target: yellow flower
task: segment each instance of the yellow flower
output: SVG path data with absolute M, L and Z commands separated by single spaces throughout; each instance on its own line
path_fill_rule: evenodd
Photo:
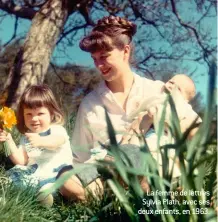
M 0 126 L 1 128 L 11 130 L 12 127 L 17 124 L 17 122 L 16 117 L 14 112 L 11 108 L 5 107 L 3 107 L 0 111 Z

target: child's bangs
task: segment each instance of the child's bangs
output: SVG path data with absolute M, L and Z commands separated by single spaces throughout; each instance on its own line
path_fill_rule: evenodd
M 27 96 L 23 101 L 23 106 L 27 108 L 34 109 L 45 106 L 47 106 L 47 103 L 45 97 L 44 99 L 42 95 L 40 96 L 34 95 L 36 96 L 29 96 L 31 97 Z
M 82 41 L 80 43 L 80 48 L 84 51 L 92 53 L 94 53 L 98 51 L 112 51 L 114 49 L 112 45 L 112 39 L 106 35 L 100 32 L 96 32 L 98 31 L 94 32 L 90 35 L 82 39 Z

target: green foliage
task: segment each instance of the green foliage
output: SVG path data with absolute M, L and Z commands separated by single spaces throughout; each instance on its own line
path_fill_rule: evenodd
M 66 129 L 70 139 L 70 143 L 72 140 L 72 134 L 75 124 L 76 116 L 76 112 L 73 112 L 69 114 L 68 113 L 67 115 L 65 111 L 65 119 L 66 119 L 65 124 L 65 129 Z
M 148 151 L 145 143 L 141 148 L 142 150 L 141 155 L 147 170 L 133 168 L 131 162 L 125 154 L 120 150 L 115 138 L 115 132 L 106 112 L 109 136 L 111 143 L 109 154 L 114 156 L 115 162 L 98 161 L 97 165 L 108 172 L 109 177 L 105 186 L 105 192 L 102 198 L 95 198 L 90 194 L 88 201 L 84 203 L 74 203 L 68 202 L 60 196 L 57 196 L 53 209 L 43 209 L 36 201 L 34 191 L 30 189 L 21 190 L 11 186 L 7 183 L 7 179 L 2 166 L 0 174 L 0 221 L 14 221 L 15 214 L 17 221 L 167 221 L 216 221 L 216 214 L 214 209 L 217 205 L 217 181 L 216 177 L 217 153 L 216 147 L 217 141 L 211 129 L 211 125 L 214 121 L 215 105 L 215 98 L 214 89 L 216 84 L 215 79 L 215 64 L 210 69 L 210 90 L 208 93 L 208 102 L 200 129 L 194 137 L 191 142 L 187 142 L 187 133 L 182 134 L 180 128 L 176 111 L 173 102 L 169 96 L 169 100 L 172 108 L 172 114 L 174 121 L 171 131 L 175 134 L 175 143 L 158 147 L 161 154 L 163 168 L 163 177 L 158 173 L 158 167 L 150 153 Z M 167 170 L 169 163 L 166 157 L 166 153 L 169 148 L 175 149 L 177 158 L 181 169 L 181 178 L 172 178 L 172 171 Z M 56 190 L 72 175 L 83 169 L 83 163 L 80 167 L 71 171 L 62 178 L 58 180 L 54 187 L 49 192 Z M 150 192 L 143 192 L 138 179 L 138 175 L 146 177 L 150 185 Z M 71 131 L 75 115 L 73 114 L 68 117 L 66 128 Z M 163 130 L 163 118 L 159 125 L 158 135 L 159 139 Z M 125 189 L 120 182 L 121 177 L 128 189 Z M 194 126 L 192 125 L 188 131 Z
M 36 201 L 35 194 L 35 190 L 29 189 L 22 190 L 12 186 L 9 182 L 7 177 L 6 176 L 4 171 L 2 167 L 1 169 L 0 176 L 0 221 L 4 222 L 25 221 L 54 221 L 56 216 L 56 215 L 53 209 L 45 209 L 39 206 L 39 205 Z
M 8 157 L 7 159 L 4 152 L 4 148 L 3 143 L 0 143 L 0 168 L 1 166 L 6 168 L 7 169 L 11 168 L 13 165 Z M 21 135 L 16 127 L 16 126 L 12 128 L 11 134 L 15 142 L 15 144 L 19 144 L 20 137 Z
M 67 64 L 63 66 L 59 66 L 51 64 L 49 68 L 46 76 L 44 82 L 49 85 L 54 93 L 57 100 L 68 117 L 72 113 L 76 113 L 78 108 L 81 101 L 87 93 L 94 89 L 99 82 L 101 78 L 96 69 L 79 66 L 72 64 Z
M 111 141 L 112 152 L 116 160 L 115 167 L 122 178 L 131 189 L 131 193 L 127 196 L 121 187 L 115 177 L 108 181 L 112 189 L 124 207 L 132 221 L 139 221 L 143 216 L 145 221 L 151 221 L 153 216 L 158 221 L 215 221 L 216 215 L 213 209 L 210 208 L 211 198 L 214 194 L 214 189 L 216 178 L 216 169 L 217 155 L 216 150 L 207 146 L 211 144 L 210 135 L 210 127 L 215 111 L 215 92 L 214 94 L 216 83 L 215 79 L 216 73 L 216 65 L 212 64 L 210 68 L 210 85 L 208 95 L 208 102 L 200 129 L 190 143 L 186 142 L 187 132 L 183 136 L 181 133 L 179 122 L 175 107 L 171 97 L 169 97 L 169 102 L 171 106 L 171 110 L 173 122 L 171 130 L 175 138 L 175 144 L 171 144 L 161 147 L 165 152 L 167 148 L 175 148 L 181 171 L 180 192 L 176 190 L 173 184 L 174 182 L 171 175 L 167 173 L 167 169 L 163 175 L 163 180 L 158 174 L 157 169 L 153 166 L 149 165 L 149 160 L 145 156 L 144 160 L 150 173 L 145 176 L 151 181 L 151 190 L 148 194 L 150 200 L 160 201 L 159 203 L 148 205 L 150 204 L 143 204 L 140 186 L 131 186 L 132 182 L 129 176 L 130 173 L 137 175 L 134 171 L 129 172 L 128 167 L 122 166 L 117 149 L 117 144 L 114 135 L 114 131 L 109 118 L 107 118 L 108 130 Z M 153 215 L 138 215 L 139 210 L 144 210 L 146 213 L 151 207 L 153 211 Z M 158 138 L 160 138 L 163 130 L 163 121 L 160 121 L 158 132 Z M 168 166 L 168 160 L 162 154 L 162 166 Z M 167 195 L 157 195 L 157 190 Z M 175 214 L 168 214 L 169 210 L 174 210 Z M 167 202 L 174 202 L 178 204 L 163 204 Z M 161 214 L 155 214 L 156 210 L 161 210 Z M 152 173 L 157 173 L 155 178 Z M 193 125 L 187 130 L 190 131 Z M 188 214 L 184 214 L 184 212 L 188 212 Z M 145 196 L 146 200 L 149 198 Z

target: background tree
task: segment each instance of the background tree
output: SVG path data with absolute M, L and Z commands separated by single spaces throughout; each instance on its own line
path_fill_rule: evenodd
M 31 20 L 31 27 L 22 46 L 19 51 L 10 70 L 5 86 L 2 92 L 6 104 L 15 108 L 18 100 L 24 89 L 29 85 L 43 82 L 48 69 L 50 60 L 55 46 L 64 52 L 70 47 L 76 43 L 81 36 L 88 32 L 98 19 L 108 14 L 124 16 L 138 24 L 138 32 L 135 40 L 137 53 L 134 64 L 136 68 L 141 70 L 144 74 L 153 78 L 172 71 L 167 69 L 169 63 L 175 67 L 174 72 L 185 72 L 188 74 L 193 74 L 199 65 L 206 67 L 209 59 L 216 54 L 216 34 L 214 24 L 216 21 L 216 1 L 210 0 L 205 1 L 193 0 L 149 0 L 145 1 L 137 0 L 129 0 L 125 1 L 117 0 L 83 0 L 79 1 L 63 0 L 0 0 L 1 16 L 13 15 L 15 19 L 14 28 L 14 32 L 11 38 L 5 45 L 6 46 L 13 40 L 17 38 L 17 28 L 19 24 L 18 19 L 25 19 Z
M 50 63 L 44 81 L 44 83 L 48 84 L 52 89 L 57 98 L 59 103 L 63 108 L 66 115 L 70 115 L 72 112 L 76 112 L 79 106 L 80 102 L 86 94 L 90 92 L 98 84 L 100 80 L 100 76 L 96 69 L 84 67 L 72 64 L 67 64 L 60 66 Z M 22 43 L 18 40 L 7 46 L 4 51 L 0 55 L 0 89 L 3 88 L 8 76 L 10 69 Z M 6 95 L 2 94 L 0 98 L 0 103 L 4 102 Z

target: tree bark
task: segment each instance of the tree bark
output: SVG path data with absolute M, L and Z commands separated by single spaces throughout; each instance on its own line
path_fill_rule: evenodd
M 4 98 L 6 98 L 5 105 L 9 106 L 16 109 L 17 105 L 22 94 L 26 88 L 30 85 L 43 83 L 45 75 L 47 71 L 52 53 L 69 14 L 69 6 L 68 1 L 58 0 L 49 0 L 36 14 L 33 19 L 31 27 L 23 46 L 20 50 L 15 59 L 14 64 L 10 71 L 8 78 L 6 82 L 3 95 L 8 95 Z

